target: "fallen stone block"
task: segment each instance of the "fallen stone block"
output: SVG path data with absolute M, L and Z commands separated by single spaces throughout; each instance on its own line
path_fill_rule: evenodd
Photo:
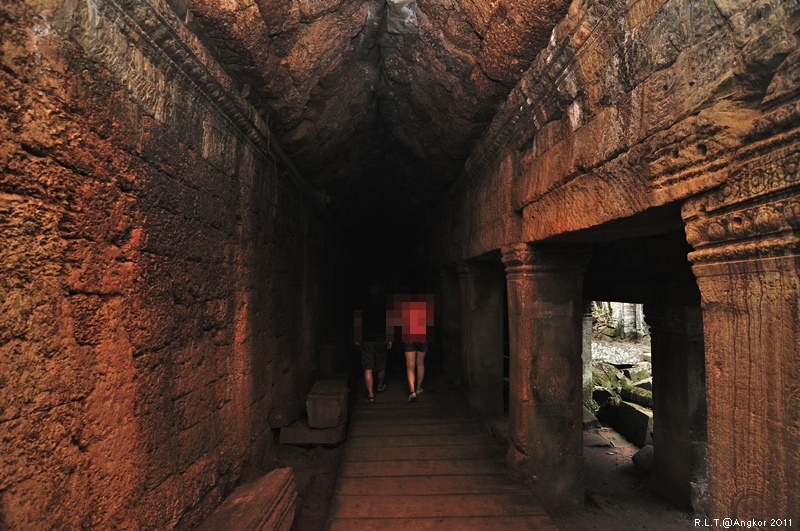
M 646 379 L 636 383 L 634 386 L 635 387 L 643 389 L 650 391 L 652 391 L 652 377 Z
M 296 510 L 297 498 L 293 470 L 287 467 L 274 470 L 254 482 L 242 485 L 235 489 L 211 515 L 198 527 L 198 531 L 227 531 L 235 525 L 236 530 L 249 531 L 287 531 L 292 527 Z
M 310 427 L 305 419 L 301 419 L 288 426 L 280 429 L 279 441 L 281 444 L 300 445 L 313 445 L 334 446 L 340 444 L 344 441 L 346 434 L 346 424 L 342 424 L 336 427 L 326 428 L 316 428 Z
M 306 400 L 306 408 L 308 419 L 308 426 L 312 428 L 333 428 L 343 425 L 347 419 L 347 410 L 349 390 L 345 381 L 337 379 L 318 380 L 314 385 Z
M 620 394 L 623 400 L 635 403 L 648 408 L 652 409 L 653 403 L 652 391 L 636 387 L 632 387 L 630 388 L 625 388 L 621 389 Z
M 302 416 L 302 402 L 299 400 L 290 400 L 273 408 L 269 414 L 269 426 L 274 429 L 286 427 L 297 420 Z
M 601 428 L 600 423 L 595 416 L 589 409 L 584 406 L 583 409 L 583 430 L 597 429 Z
M 650 363 L 640 363 L 632 367 L 623 370 L 623 374 L 634 384 L 644 380 L 651 377 L 652 371 Z
M 618 408 L 615 427 L 617 431 L 633 444 L 641 448 L 648 444 L 652 444 L 653 416 L 652 411 L 639 405 L 623 401 Z

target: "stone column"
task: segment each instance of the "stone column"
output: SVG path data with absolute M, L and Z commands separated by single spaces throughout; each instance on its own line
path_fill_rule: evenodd
M 684 508 L 692 507 L 696 514 L 703 514 L 706 507 L 706 414 L 704 356 L 702 315 L 695 293 L 695 301 L 672 301 L 646 305 L 646 314 L 651 333 L 653 380 L 654 448 L 653 487 L 678 506 Z
M 509 447 L 508 460 L 511 467 L 529 481 L 546 509 L 557 512 L 573 509 L 583 505 L 582 426 L 582 319 L 583 311 L 582 284 L 587 255 L 567 248 L 538 248 L 523 243 L 502 248 L 508 288 L 510 347 Z
M 459 284 L 459 278 L 455 268 L 440 268 L 441 284 L 441 323 L 438 323 L 437 331 L 442 337 L 443 361 L 443 372 L 456 384 L 461 384 L 461 318 Z
M 689 254 L 702 296 L 708 409 L 708 478 L 710 498 L 709 517 L 751 519 L 800 515 L 800 491 L 797 487 L 800 471 L 800 293 L 800 129 L 789 129 L 785 122 L 795 115 L 775 113 L 766 117 L 749 135 L 747 145 L 740 149 L 725 184 L 710 193 L 685 203 L 683 211 L 688 241 L 696 250 Z M 757 138 L 763 135 L 774 135 L 766 139 Z
M 592 305 L 591 301 L 584 301 L 583 309 L 582 328 L 582 379 L 583 399 L 584 403 L 591 399 L 593 395 L 592 351 Z
M 467 262 L 459 262 L 458 271 L 460 284 L 461 304 L 462 385 L 467 394 L 470 407 L 480 414 L 488 416 L 500 416 L 504 413 L 503 394 L 503 279 L 498 267 L 490 264 Z

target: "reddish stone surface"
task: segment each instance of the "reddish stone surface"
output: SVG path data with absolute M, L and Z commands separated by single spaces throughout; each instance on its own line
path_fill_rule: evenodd
M 329 209 L 357 236 L 364 231 L 365 220 L 372 224 L 390 217 L 386 212 L 351 214 L 363 202 L 385 201 L 403 205 L 397 215 L 419 212 L 418 204 L 433 205 L 442 191 L 455 181 L 467 156 L 501 103 L 548 40 L 553 25 L 566 13 L 569 1 L 507 0 L 500 2 L 465 0 L 398 2 L 370 0 L 364 2 L 263 0 L 231 4 L 206 0 L 189 0 L 188 7 L 220 52 L 221 62 L 250 87 L 249 94 L 268 112 L 275 134 L 307 179 L 330 196 Z M 402 6 L 411 10 L 414 15 L 403 15 Z M 381 176 L 381 186 L 375 186 L 376 174 Z
M 591 245 L 595 256 L 609 256 L 603 249 L 611 240 L 634 249 L 633 261 L 644 265 L 642 276 L 635 279 L 643 296 L 663 299 L 687 287 L 680 267 L 665 276 L 655 274 L 665 263 L 692 262 L 691 288 L 699 287 L 702 304 L 708 416 L 708 503 L 695 506 L 699 511 L 748 519 L 760 514 L 795 514 L 800 504 L 790 479 L 800 472 L 800 459 L 789 442 L 797 438 L 796 389 L 798 329 L 798 140 L 800 84 L 796 26 L 797 6 L 778 2 L 726 5 L 669 1 L 574 3 L 567 17 L 555 27 L 551 40 L 511 92 L 465 164 L 471 178 L 460 180 L 441 202 L 438 217 L 430 223 L 427 251 L 442 266 L 492 253 L 505 244 L 566 242 Z M 654 261 L 636 239 L 675 233 L 695 249 L 662 246 Z M 607 289 L 622 294 L 625 280 L 594 273 Z M 553 354 L 557 347 L 519 353 L 527 363 Z M 518 333 L 528 334 L 537 327 L 522 325 Z M 599 286 L 584 284 L 584 296 Z M 530 383 L 524 375 L 511 387 Z
M 0 475 L 0 528 L 107 528 L 128 529 L 189 528 L 203 520 L 240 479 L 256 471 L 274 443 L 267 416 L 276 398 L 301 394 L 310 387 L 316 341 L 331 327 L 339 242 L 311 202 L 273 173 L 274 165 L 181 76 L 169 71 L 161 58 L 131 50 L 131 57 L 109 55 L 118 42 L 129 49 L 120 28 L 90 21 L 67 38 L 62 31 L 65 20 L 88 13 L 42 9 L 47 21 L 24 3 L 12 0 L 0 6 L 0 242 Z

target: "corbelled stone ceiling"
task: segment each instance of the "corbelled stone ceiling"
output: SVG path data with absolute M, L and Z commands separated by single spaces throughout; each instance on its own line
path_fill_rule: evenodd
M 353 235 L 366 228 L 413 232 L 414 222 L 458 178 L 467 156 L 492 119 L 498 107 L 548 40 L 553 26 L 566 15 L 568 0 L 188 0 L 189 19 L 210 36 L 223 64 L 240 81 L 249 100 L 264 112 L 273 135 L 308 183 L 325 195 L 331 214 Z

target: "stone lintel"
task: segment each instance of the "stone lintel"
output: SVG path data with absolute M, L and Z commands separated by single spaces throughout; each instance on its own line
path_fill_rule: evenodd
M 739 162 L 731 168 L 729 179 L 718 189 L 685 202 L 682 213 L 686 226 L 687 241 L 696 249 L 688 255 L 698 276 L 714 275 L 721 271 L 717 268 L 707 268 L 706 265 L 800 255 L 800 128 L 766 138 L 747 146 L 738 158 Z

